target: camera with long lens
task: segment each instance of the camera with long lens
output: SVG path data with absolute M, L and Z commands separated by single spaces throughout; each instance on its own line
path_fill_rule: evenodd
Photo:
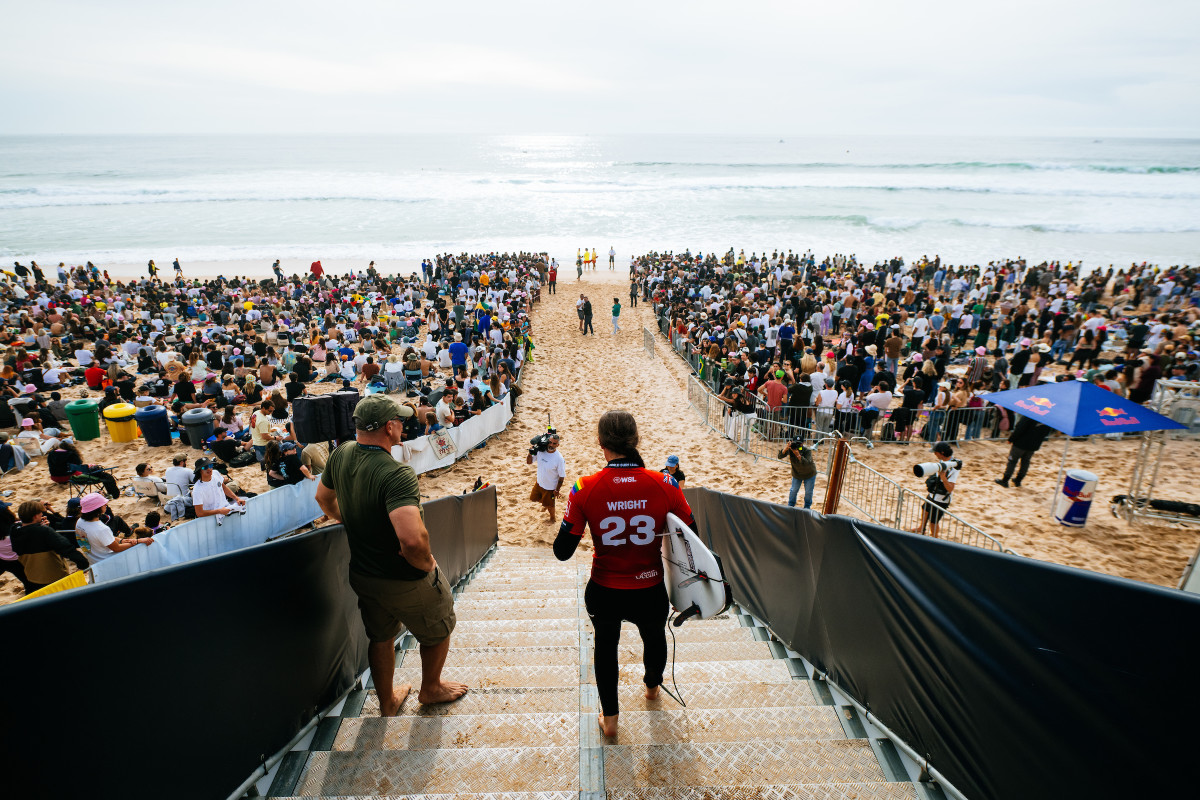
M 539 436 L 533 437 L 530 441 L 532 445 L 529 450 L 529 455 L 535 455 L 540 452 L 547 452 L 549 443 L 552 437 L 557 435 L 556 429 L 552 426 L 548 426 L 547 431 Z
M 952 459 L 948 461 L 938 461 L 914 464 L 913 470 L 916 477 L 925 478 L 935 475 L 940 471 L 947 470 L 951 468 L 957 469 L 961 469 L 963 463 L 961 459 Z

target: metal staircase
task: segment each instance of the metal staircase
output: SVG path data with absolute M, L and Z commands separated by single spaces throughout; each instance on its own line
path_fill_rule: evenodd
M 567 563 L 558 563 L 548 549 L 504 548 L 491 554 L 456 600 L 458 622 L 446 668 L 446 677 L 470 684 L 470 693 L 457 703 L 427 708 L 416 703 L 420 659 L 410 638 L 402 639 L 396 681 L 415 686 L 399 717 L 379 719 L 375 694 L 370 687 L 351 693 L 336 715 L 321 721 L 310 742 L 288 754 L 272 777 L 270 796 L 306 798 L 386 797 L 538 800 L 756 798 L 811 800 L 942 797 L 936 787 L 913 782 L 920 770 L 811 671 L 806 663 L 769 638 L 767 630 L 735 609 L 721 619 L 688 622 L 676 632 L 674 673 L 687 709 L 665 695 L 653 702 L 643 697 L 640 639 L 628 623 L 622 633 L 620 733 L 606 742 L 597 727 L 598 700 L 591 669 L 591 629 L 582 601 L 590 564 L 583 552 Z

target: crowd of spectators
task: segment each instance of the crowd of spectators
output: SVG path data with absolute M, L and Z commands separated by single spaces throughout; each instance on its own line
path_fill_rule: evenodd
M 1197 336 L 1200 326 L 1200 284 L 1196 269 L 1135 264 L 1126 269 L 1085 269 L 1082 264 L 1041 263 L 1033 266 L 1020 259 L 991 262 L 985 266 L 955 267 L 924 257 L 911 264 L 899 257 L 869 266 L 839 254 L 818 262 L 811 253 L 734 254 L 732 249 L 725 254 L 653 253 L 631 259 L 632 290 L 653 301 L 662 327 L 687 354 L 701 377 L 728 407 L 727 433 L 737 437 L 739 417 L 768 418 L 800 427 L 906 441 L 916 434 L 931 442 L 1001 435 L 1015 423 L 1009 412 L 985 404 L 986 393 L 1053 380 L 1083 379 L 1140 403 L 1147 402 L 1159 377 L 1195 380 L 1200 376 Z
M 72 269 L 61 266 L 52 279 L 39 267 L 24 267 L 0 285 L 0 311 L 7 325 L 0 333 L 4 365 L 0 377 L 0 429 L 0 470 L 46 469 L 50 483 L 88 492 L 70 499 L 67 516 L 50 515 L 50 494 L 20 502 L 17 514 L 0 505 L 0 568 L 18 575 L 28 592 L 53 581 L 43 579 L 152 540 L 166 512 L 134 528 L 107 506 L 127 488 L 163 504 L 171 519 L 244 512 L 247 493 L 230 471 L 252 466 L 264 471 L 268 488 L 316 479 L 328 455 L 327 443 L 299 443 L 292 421 L 292 404 L 311 393 L 344 390 L 398 392 L 415 413 L 406 421 L 406 439 L 456 425 L 521 390 L 515 381 L 534 348 L 530 315 L 547 275 L 546 257 L 533 253 L 442 255 L 422 262 L 419 275 L 384 276 L 372 265 L 362 272 L 333 277 L 316 262 L 308 274 L 287 276 L 276 267 L 274 280 L 227 279 L 162 281 L 154 268 L 146 279 L 121 282 L 90 264 Z M 72 437 L 65 408 L 69 399 L 99 395 L 101 409 L 117 403 L 166 406 L 171 430 L 178 434 L 184 412 L 201 407 L 214 411 L 214 431 L 201 458 L 189 467 L 189 451 L 177 452 L 161 478 L 145 461 L 125 476 L 120 465 L 89 463 L 86 444 Z

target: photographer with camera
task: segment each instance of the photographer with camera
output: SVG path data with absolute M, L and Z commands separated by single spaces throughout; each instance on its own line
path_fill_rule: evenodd
M 560 495 L 561 487 L 566 477 L 565 460 L 559 450 L 560 439 L 554 428 L 548 428 L 547 432 L 532 439 L 527 458 L 527 463 L 537 463 L 537 473 L 530 497 L 531 502 L 539 502 L 549 515 L 548 523 L 556 522 L 555 501 Z
M 813 450 L 805 446 L 803 440 L 797 439 L 788 443 L 779 453 L 778 457 L 782 459 L 786 455 L 790 463 L 792 479 L 788 502 L 788 507 L 795 507 L 800 486 L 804 485 L 804 509 L 811 508 L 817 470 L 813 458 Z
M 938 538 L 939 522 L 950 503 L 952 493 L 956 486 L 962 464 L 961 460 L 953 459 L 953 450 L 949 443 L 939 442 L 933 448 L 933 452 L 939 461 L 918 464 L 914 466 L 914 475 L 925 478 L 928 494 L 920 525 L 914 532 L 923 534 L 927 523 L 933 537 Z

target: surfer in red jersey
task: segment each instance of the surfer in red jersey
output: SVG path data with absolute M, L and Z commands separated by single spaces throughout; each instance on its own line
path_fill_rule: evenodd
M 578 479 L 570 492 L 563 520 L 553 547 L 557 559 L 567 561 L 575 551 L 587 526 L 591 531 L 594 547 L 591 576 L 585 591 L 585 604 L 595 632 L 594 670 L 602 709 L 598 722 L 605 737 L 616 736 L 618 722 L 618 646 L 622 620 L 636 624 L 643 643 L 645 697 L 650 701 L 658 698 L 667 656 L 665 625 L 669 611 L 669 602 L 664 580 L 660 538 L 667 513 L 673 513 L 690 526 L 695 526 L 691 510 L 674 477 L 647 469 L 637 449 L 639 441 L 636 421 L 628 411 L 614 410 L 601 415 L 598 425 L 598 442 L 607 463 L 600 472 Z

